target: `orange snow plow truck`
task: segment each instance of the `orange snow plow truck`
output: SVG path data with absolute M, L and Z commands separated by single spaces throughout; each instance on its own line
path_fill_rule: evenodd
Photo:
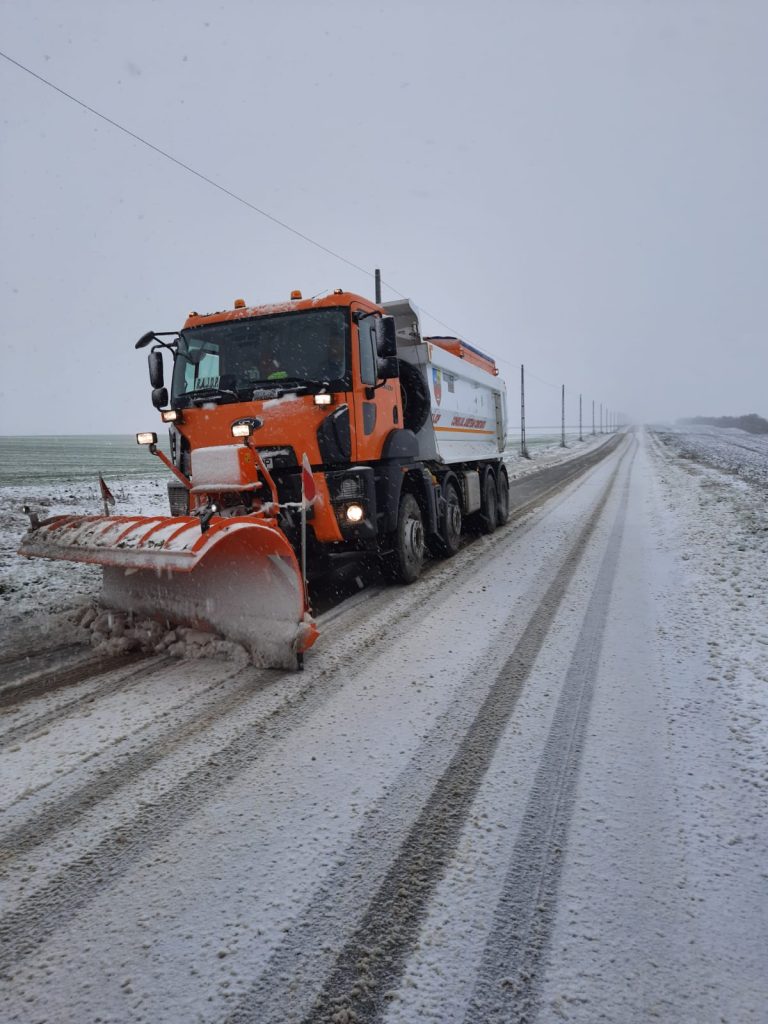
M 170 432 L 170 457 L 158 448 L 156 433 L 136 435 L 170 470 L 170 516 L 63 516 L 33 523 L 19 550 L 25 555 L 96 563 L 103 565 L 103 605 L 216 632 L 247 645 L 256 663 L 278 667 L 299 666 L 318 633 L 309 608 L 307 583 L 332 574 L 342 562 L 367 556 L 376 559 L 389 577 L 409 584 L 419 576 L 427 550 L 436 557 L 451 557 L 459 548 L 463 526 L 489 533 L 508 516 L 508 482 L 502 459 L 506 433 L 505 389 L 492 359 L 457 338 L 422 338 L 417 312 L 407 300 L 379 305 L 340 289 L 321 299 L 303 300 L 297 291 L 288 303 L 251 307 L 237 299 L 233 309 L 209 315 L 191 313 L 180 332 L 146 333 L 135 347 L 152 346 L 148 359 L 153 403 Z

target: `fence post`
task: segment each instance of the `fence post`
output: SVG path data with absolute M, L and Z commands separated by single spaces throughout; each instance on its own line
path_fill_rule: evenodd
M 566 447 L 565 438 L 565 386 L 562 384 L 561 395 L 561 447 Z
M 527 448 L 526 439 L 525 412 L 525 394 L 524 371 L 524 365 L 521 363 L 521 450 L 521 457 L 531 458 Z

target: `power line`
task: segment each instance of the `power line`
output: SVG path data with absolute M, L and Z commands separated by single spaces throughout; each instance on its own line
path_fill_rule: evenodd
M 151 150 L 255 212 L 326 253 L 368 276 L 373 276 L 372 272 L 355 263 L 247 200 L 231 190 L 109 117 L 1 51 L 0 56 L 69 100 Z
M 65 90 L 4 52 L 0 51 L 0 56 L 7 61 L 72 102 L 103 121 L 209 185 L 313 246 L 369 277 L 373 277 L 374 273 L 319 242 L 308 235 L 271 214 L 195 168 L 131 130 Z M 422 312 L 450 332 L 460 337 L 464 337 L 425 308 L 420 306 Z M 406 295 L 398 290 L 389 282 L 382 279 L 382 283 L 393 293 L 403 299 L 409 299 Z
M 4 52 L 0 50 L 0 57 L 29 75 L 75 104 L 182 169 L 297 237 L 350 267 L 369 277 L 374 277 L 374 273 L 333 250 L 249 201 L 165 150 L 154 144 L 65 90 Z M 440 319 L 424 307 L 419 306 L 419 311 L 460 339 L 466 340 L 466 336 Z M 400 298 L 408 300 L 408 296 L 397 289 L 389 282 L 384 279 L 380 282 Z M 554 388 L 560 387 L 538 377 L 529 370 L 529 375 L 547 386 Z M 496 360 L 517 367 L 512 362 L 497 355 Z

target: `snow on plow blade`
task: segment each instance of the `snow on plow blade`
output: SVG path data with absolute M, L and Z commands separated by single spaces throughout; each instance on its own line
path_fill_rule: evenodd
M 138 613 L 221 634 L 246 646 L 257 664 L 272 667 L 292 667 L 318 634 L 308 612 L 302 580 L 296 557 L 285 535 L 276 526 L 251 518 L 215 519 L 206 532 L 201 532 L 200 520 L 193 517 L 64 516 L 46 520 L 26 534 L 19 550 L 21 555 L 94 563 L 104 566 L 102 601 L 109 608 Z

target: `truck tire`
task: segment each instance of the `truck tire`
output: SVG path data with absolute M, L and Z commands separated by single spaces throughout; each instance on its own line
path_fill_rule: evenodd
M 416 433 L 423 427 L 431 411 L 431 401 L 428 386 L 419 368 L 403 360 L 399 360 L 399 375 L 403 413 L 403 424 L 404 428 Z
M 497 478 L 497 525 L 501 526 L 507 523 L 509 518 L 509 480 L 505 469 L 502 465 L 499 470 Z
M 433 555 L 440 558 L 449 558 L 456 554 L 460 547 L 462 526 L 461 496 L 457 485 L 454 480 L 448 480 L 443 488 L 444 508 L 439 525 L 439 534 L 429 536 L 428 541 L 429 548 Z
M 423 521 L 421 509 L 414 495 L 406 492 L 401 497 L 398 512 L 397 526 L 392 537 L 392 551 L 385 556 L 382 564 L 386 577 L 405 584 L 413 583 L 420 576 L 423 564 L 425 549 Z
M 495 478 L 491 470 L 487 470 L 484 477 L 482 491 L 480 511 L 477 515 L 476 524 L 479 532 L 487 535 L 493 533 L 497 527 L 498 505 L 498 495 Z

